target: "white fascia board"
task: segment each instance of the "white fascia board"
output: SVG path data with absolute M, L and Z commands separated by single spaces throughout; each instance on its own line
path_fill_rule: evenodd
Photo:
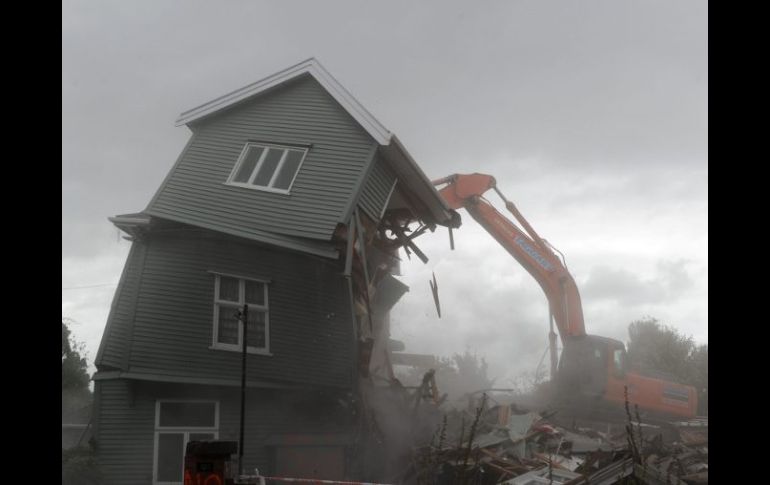
M 126 225 L 145 226 L 150 223 L 150 217 L 133 217 L 115 216 L 113 217 L 108 217 L 109 221 L 116 225 Z
M 288 81 L 306 73 L 312 75 L 343 108 L 381 145 L 389 145 L 392 134 L 370 113 L 313 57 L 302 62 L 277 73 L 182 113 L 176 121 L 176 126 L 184 125 L 235 104 Z

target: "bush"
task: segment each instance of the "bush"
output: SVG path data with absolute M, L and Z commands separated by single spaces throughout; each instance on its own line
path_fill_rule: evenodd
M 62 449 L 62 485 L 99 485 L 102 483 L 101 474 L 97 465 L 92 447 L 88 446 L 79 446 L 69 449 Z

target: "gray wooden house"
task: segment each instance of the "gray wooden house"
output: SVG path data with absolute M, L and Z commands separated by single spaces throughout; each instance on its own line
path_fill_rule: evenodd
M 401 143 L 353 98 L 314 58 L 180 114 L 177 124 L 190 128 L 190 139 L 145 211 L 109 218 L 132 242 L 96 359 L 93 436 L 99 464 L 108 484 L 181 484 L 183 451 L 187 441 L 206 439 L 238 440 L 242 330 L 234 313 L 245 303 L 249 304 L 245 470 L 321 478 L 360 478 L 359 444 L 367 390 L 393 377 L 388 358 L 388 311 L 406 288 L 391 275 L 398 269 L 398 249 L 405 246 L 422 257 L 412 238 L 428 229 L 452 223 L 454 216 Z

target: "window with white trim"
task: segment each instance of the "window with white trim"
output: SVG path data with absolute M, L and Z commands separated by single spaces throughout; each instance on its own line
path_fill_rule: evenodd
M 254 353 L 269 353 L 269 319 L 268 286 L 266 281 L 245 278 L 221 274 L 215 274 L 215 288 L 213 334 L 213 348 L 238 351 L 242 351 L 243 335 L 243 327 L 238 318 L 239 313 L 243 308 L 244 304 L 248 304 L 248 318 L 247 343 L 248 351 Z
M 244 147 L 232 172 L 226 184 L 284 193 L 288 193 L 307 153 L 306 148 L 259 144 L 250 142 Z
M 219 417 L 219 405 L 218 401 L 160 400 L 156 402 L 156 411 L 155 422 L 153 484 L 158 485 L 181 485 L 183 481 L 184 456 L 188 441 L 202 441 L 218 439 Z

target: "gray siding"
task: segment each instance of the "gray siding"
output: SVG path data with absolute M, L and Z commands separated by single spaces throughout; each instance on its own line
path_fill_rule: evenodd
M 374 165 L 361 193 L 359 203 L 361 207 L 374 221 L 378 221 L 388 199 L 391 189 L 396 178 L 395 174 L 378 155 L 375 160 Z
M 106 356 L 123 349 L 129 336 L 131 345 L 126 371 L 163 375 L 236 380 L 240 378 L 240 353 L 212 349 L 214 282 L 212 271 L 270 279 L 269 292 L 270 350 L 273 356 L 249 355 L 249 378 L 256 380 L 324 386 L 347 387 L 350 383 L 352 361 L 350 313 L 346 283 L 339 262 L 302 254 L 276 250 L 244 240 L 197 229 L 178 229 L 148 237 L 142 244 L 146 244 L 146 255 L 132 321 L 122 318 L 113 319 L 105 341 Z M 120 302 L 132 299 L 121 293 L 115 296 Z M 129 315 L 133 309 L 127 308 L 120 315 Z M 130 268 L 134 258 L 133 254 L 128 263 Z
M 240 391 L 236 388 L 151 383 L 121 379 L 97 381 L 95 392 L 99 393 L 98 424 L 95 438 L 97 442 L 97 459 L 105 478 L 105 485 L 136 485 L 151 484 L 154 458 L 155 408 L 158 399 L 189 399 L 219 401 L 219 439 L 237 441 L 239 436 L 240 412 Z M 271 465 L 269 451 L 266 444 L 276 433 L 343 433 L 351 431 L 348 424 L 315 415 L 296 403 L 313 402 L 313 394 L 299 394 L 282 391 L 252 390 L 247 393 L 245 458 L 245 469 L 251 474 L 256 466 L 264 474 L 269 474 Z
M 265 241 L 265 232 L 327 242 L 355 193 L 360 175 L 371 159 L 371 150 L 376 143 L 340 105 L 311 77 L 304 76 L 275 90 L 196 123 L 192 127 L 194 138 L 147 209 L 150 214 L 177 221 Z M 224 185 L 248 140 L 266 142 L 312 145 L 288 195 Z
M 130 339 L 131 322 L 133 321 L 133 312 L 140 279 L 142 261 L 143 257 L 142 250 L 136 243 L 132 243 L 125 267 L 115 294 L 95 364 L 99 368 L 111 367 L 124 369 L 125 361 L 128 356 L 128 350 Z
M 131 382 L 124 380 L 96 381 L 95 389 L 98 405 L 96 411 L 97 425 L 95 435 L 98 465 L 105 478 L 104 485 L 121 484 L 152 484 L 152 465 L 154 445 L 154 401 L 133 399 Z

